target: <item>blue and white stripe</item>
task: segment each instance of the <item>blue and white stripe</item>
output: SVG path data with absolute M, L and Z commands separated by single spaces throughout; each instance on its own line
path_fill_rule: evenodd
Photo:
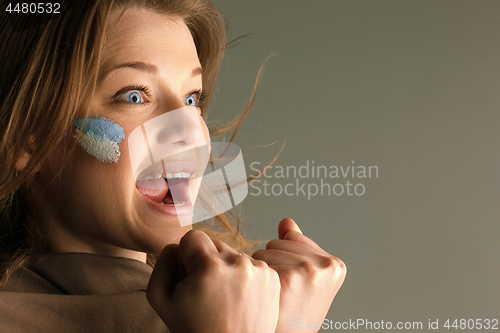
M 121 154 L 118 145 L 125 137 L 123 128 L 109 119 L 95 115 L 91 115 L 86 121 L 82 118 L 75 120 L 73 123 L 76 128 L 75 135 L 76 139 L 81 131 L 82 133 L 78 143 L 87 153 L 104 162 L 117 162 Z M 83 126 L 84 120 L 86 124 Z

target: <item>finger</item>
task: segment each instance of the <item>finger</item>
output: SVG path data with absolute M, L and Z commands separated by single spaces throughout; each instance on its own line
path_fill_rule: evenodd
M 271 250 L 258 250 L 252 254 L 252 258 L 266 262 L 269 266 L 274 265 L 300 265 L 302 262 L 309 261 L 307 257 L 303 255 L 275 249 Z
M 279 239 L 283 239 L 287 233 L 291 231 L 295 231 L 300 233 L 302 234 L 301 230 L 300 229 L 296 223 L 290 218 L 285 218 L 279 223 L 278 230 L 278 235 Z
M 148 285 L 146 294 L 148 302 L 154 307 L 161 305 L 165 296 L 170 296 L 174 292 L 176 284 L 178 283 L 180 278 L 178 262 L 178 252 L 179 248 L 178 244 L 168 244 L 163 250 L 159 256 L 150 278 Z
M 188 276 L 205 269 L 207 264 L 207 258 L 219 258 L 219 251 L 211 239 L 203 232 L 199 230 L 191 230 L 183 236 L 179 244 L 179 253 L 178 260 L 179 264 L 185 267 Z
M 324 255 L 323 251 L 319 251 L 315 248 L 311 248 L 310 244 L 306 244 L 294 240 L 280 239 L 276 239 L 269 241 L 266 245 L 266 249 L 274 249 L 304 255 L 319 255 L 317 254 Z
M 283 240 L 285 240 L 297 242 L 307 246 L 315 250 L 324 255 L 330 255 L 330 254 L 321 248 L 318 244 L 308 237 L 300 233 L 294 231 L 290 231 L 284 236 Z
M 248 260 L 253 261 L 253 259 L 247 255 L 241 252 L 234 249 L 226 243 L 219 240 L 212 240 L 217 249 L 218 249 L 220 257 L 226 264 L 231 266 L 236 264 L 244 260 Z
M 337 257 L 328 254 L 326 255 L 315 253 L 311 253 L 310 249 L 305 251 L 295 251 L 301 244 L 296 243 L 295 248 L 287 248 L 292 243 L 287 241 L 285 246 L 265 249 L 256 251 L 252 256 L 255 259 L 264 261 L 269 265 L 300 265 L 305 262 L 310 262 L 319 267 L 327 267 L 334 263 L 340 267 L 346 267 L 343 261 Z
M 245 260 L 249 260 L 254 266 L 259 267 L 263 267 L 261 266 L 266 264 L 260 260 L 257 260 L 245 253 L 238 251 L 227 244 L 219 240 L 213 240 L 214 243 L 219 250 L 221 258 L 224 260 L 227 265 L 234 265 Z
M 307 246 L 317 251 L 322 254 L 327 256 L 331 256 L 330 254 L 321 248 L 318 244 L 308 237 L 304 236 L 297 224 L 290 218 L 284 218 L 280 223 L 278 228 L 279 238 L 284 240 L 288 240 L 298 242 Z M 344 266 L 343 261 L 341 266 Z
M 231 252 L 238 252 L 226 243 L 222 241 L 216 239 L 212 239 L 212 241 L 217 249 L 219 253 L 226 251 Z

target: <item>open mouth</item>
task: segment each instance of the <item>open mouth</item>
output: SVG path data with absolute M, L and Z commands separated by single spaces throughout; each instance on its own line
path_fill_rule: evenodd
M 192 176 L 192 174 L 188 172 L 177 172 L 179 173 L 158 174 L 160 175 L 142 177 L 136 181 L 136 186 L 140 193 L 149 199 L 162 205 L 167 205 L 177 207 L 184 206 L 189 201 L 189 182 Z
M 166 164 L 161 160 L 147 168 L 138 175 L 136 182 L 136 187 L 140 194 L 147 198 L 154 207 L 162 212 L 172 215 L 188 215 L 193 213 L 193 202 L 192 198 L 195 182 L 197 175 L 197 165 L 192 162 L 178 162 Z

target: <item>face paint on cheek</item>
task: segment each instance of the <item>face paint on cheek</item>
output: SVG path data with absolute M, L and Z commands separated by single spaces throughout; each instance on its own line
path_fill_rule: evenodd
M 114 122 L 106 118 L 95 115 L 89 115 L 86 121 L 82 118 L 76 120 L 72 123 L 76 128 L 74 138 L 78 138 L 79 133 L 82 132 L 78 142 L 82 149 L 102 162 L 117 162 L 121 154 L 118 145 L 125 137 L 123 128 Z

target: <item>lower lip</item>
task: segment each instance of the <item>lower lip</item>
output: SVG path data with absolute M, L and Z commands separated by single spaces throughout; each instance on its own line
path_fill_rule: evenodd
M 175 217 L 193 215 L 193 205 L 189 199 L 190 198 L 186 198 L 186 203 L 182 206 L 176 206 L 158 203 L 148 198 L 143 195 L 138 191 L 138 195 L 140 195 L 146 201 L 149 206 L 161 213 L 167 215 Z

